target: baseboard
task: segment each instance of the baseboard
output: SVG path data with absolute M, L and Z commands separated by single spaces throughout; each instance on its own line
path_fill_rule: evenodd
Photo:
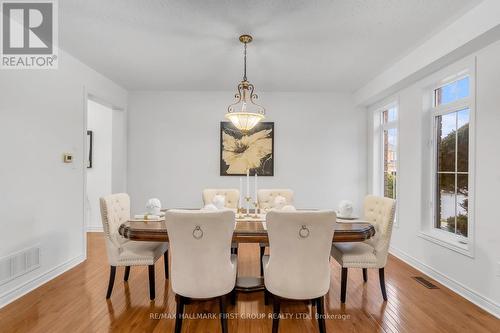
M 87 226 L 87 232 L 103 232 L 103 227 L 101 226 Z
M 492 300 L 480 294 L 473 290 L 424 263 L 420 261 L 401 250 L 391 247 L 389 251 L 391 254 L 418 270 L 427 275 L 471 302 L 500 319 L 500 304 L 498 304 Z
M 28 281 L 1 295 L 0 296 L 0 309 L 10 303 L 30 292 L 44 284 L 69 270 L 77 265 L 81 263 L 85 260 L 85 255 L 80 255 L 63 263 L 36 277 Z

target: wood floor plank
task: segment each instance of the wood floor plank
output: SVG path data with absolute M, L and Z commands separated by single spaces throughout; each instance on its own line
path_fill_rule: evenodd
M 109 300 L 105 299 L 109 270 L 103 236 L 99 233 L 88 233 L 88 260 L 0 310 L 0 329 L 1 333 L 50 332 L 78 333 L 100 332 L 173 332 L 176 302 L 169 281 L 164 279 L 162 259 L 158 261 L 155 268 L 156 288 L 156 301 L 149 300 L 147 267 L 132 267 L 128 283 L 123 281 L 123 268 L 118 268 L 113 293 Z M 412 277 L 424 275 L 395 257 L 390 256 L 386 269 L 386 278 L 388 301 L 384 303 L 380 290 L 377 270 L 368 270 L 368 283 L 363 283 L 361 270 L 349 269 L 346 305 L 340 303 L 340 267 L 332 260 L 332 275 L 330 291 L 325 298 L 325 309 L 330 318 L 326 320 L 327 332 L 371 333 L 376 332 L 499 332 L 500 320 L 434 281 L 439 289 L 428 289 L 417 283 Z M 271 332 L 271 321 L 272 305 L 265 306 L 263 292 L 245 294 L 240 292 L 236 306 L 229 305 L 228 309 L 232 316 L 228 321 L 229 332 L 239 332 L 266 333 Z M 280 320 L 280 332 L 318 332 L 318 327 L 313 308 L 304 302 L 284 303 L 281 310 L 292 318 Z M 259 275 L 259 245 L 241 244 L 239 249 L 238 268 L 239 275 Z M 184 321 L 183 332 L 221 332 L 219 318 L 203 319 L 190 318 Z M 217 314 L 219 308 L 216 300 L 195 302 L 186 306 L 186 313 L 193 316 Z

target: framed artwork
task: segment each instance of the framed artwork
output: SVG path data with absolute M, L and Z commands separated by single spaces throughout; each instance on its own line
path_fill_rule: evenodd
M 246 175 L 246 170 L 249 169 L 250 175 L 267 176 L 274 176 L 274 122 L 262 122 L 258 124 L 248 132 L 244 133 L 239 130 L 230 122 L 220 122 L 220 176 L 241 176 Z
M 92 168 L 92 164 L 93 146 L 93 131 L 89 130 L 87 130 L 87 152 L 86 157 L 87 155 L 86 166 L 88 168 Z

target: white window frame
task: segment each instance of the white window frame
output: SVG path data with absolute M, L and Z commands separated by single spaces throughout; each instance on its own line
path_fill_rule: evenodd
M 431 93 L 432 103 L 430 110 L 430 127 L 431 131 L 430 146 L 430 159 L 431 163 L 430 168 L 430 198 L 429 209 L 430 207 L 429 222 L 422 229 L 420 236 L 435 243 L 470 257 L 474 257 L 474 251 L 475 199 L 475 121 L 476 99 L 475 72 L 475 61 L 459 71 L 434 84 L 427 89 L 429 95 Z M 436 223 L 436 191 L 437 184 L 436 175 L 437 171 L 436 122 L 436 117 L 459 111 L 464 109 L 469 109 L 469 144 L 468 189 L 468 237 L 460 236 L 441 229 L 437 228 Z M 448 84 L 469 76 L 469 97 L 460 99 L 460 100 L 442 105 L 435 106 L 435 91 L 440 88 Z
M 375 110 L 374 120 L 376 124 L 375 128 L 376 128 L 374 139 L 377 143 L 374 147 L 375 156 L 374 157 L 374 164 L 375 168 L 374 173 L 374 191 L 377 195 L 384 196 L 385 192 L 384 181 L 384 148 L 383 135 L 385 130 L 393 128 L 397 130 L 396 147 L 396 167 L 397 171 L 396 176 L 396 205 L 398 207 L 399 189 L 399 160 L 400 162 L 399 153 L 399 146 L 400 148 L 399 140 L 400 136 L 399 127 L 400 112 L 399 111 L 399 104 L 397 100 L 393 100 L 390 102 L 384 103 L 383 106 Z M 396 120 L 383 124 L 383 112 L 392 108 L 396 108 L 397 112 Z M 396 207 L 396 210 L 394 223 L 394 227 L 399 227 L 398 208 Z

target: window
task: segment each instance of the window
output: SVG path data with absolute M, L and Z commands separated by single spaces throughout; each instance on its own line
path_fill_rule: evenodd
M 451 103 L 461 99 L 469 97 L 469 76 L 465 77 L 438 88 L 434 92 L 434 107 L 439 106 Z
M 469 184 L 470 180 L 469 171 L 469 146 L 470 142 L 469 131 L 471 116 L 470 93 L 470 80 L 469 75 L 434 89 L 433 121 L 434 125 L 433 155 L 434 165 L 434 227 L 462 238 L 467 238 L 469 234 Z
M 396 199 L 397 195 L 397 137 L 398 133 L 397 124 L 398 110 L 396 105 L 382 109 L 381 116 L 382 152 L 382 168 L 383 196 Z
M 371 134 L 373 148 L 371 156 L 372 160 L 372 168 L 370 177 L 371 183 L 371 187 L 370 192 L 377 195 L 397 199 L 398 195 L 398 149 L 399 141 L 398 137 L 399 115 L 397 97 L 393 97 L 395 98 L 387 104 L 381 104 L 381 108 L 377 106 L 371 110 L 372 114 L 371 125 L 372 123 Z M 398 203 L 396 203 L 396 207 L 394 225 L 397 229 L 399 225 L 398 210 Z

